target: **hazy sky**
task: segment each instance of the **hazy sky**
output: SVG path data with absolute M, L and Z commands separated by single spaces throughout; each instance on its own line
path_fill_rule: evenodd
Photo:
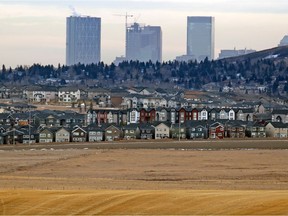
M 215 58 L 221 49 L 243 48 L 260 50 L 277 46 L 284 35 L 288 34 L 288 0 L 282 0 L 68 0 L 0 0 L 0 64 L 14 67 L 18 65 L 31 65 L 35 63 L 58 65 L 58 63 L 65 64 L 66 17 L 72 15 L 71 7 L 74 7 L 79 14 L 93 16 L 102 18 L 102 49 L 101 53 L 103 62 L 110 63 L 117 57 L 125 54 L 125 18 L 113 14 L 133 14 L 135 18 L 129 18 L 130 23 L 136 21 L 148 25 L 161 25 L 163 35 L 163 60 L 172 60 L 178 55 L 186 54 L 186 22 L 187 16 L 215 16 Z

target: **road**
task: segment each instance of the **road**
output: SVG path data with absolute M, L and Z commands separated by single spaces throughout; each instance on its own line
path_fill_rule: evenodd
M 196 140 L 198 141 L 190 140 L 183 140 L 179 141 L 174 140 L 152 141 L 124 141 L 89 143 L 90 142 L 80 143 L 54 143 L 38 144 L 40 143 L 30 145 L 26 144 L 8 145 L 1 145 L 0 150 L 11 150 L 34 149 L 38 150 L 45 149 L 172 149 L 180 149 L 203 150 L 211 150 L 234 149 L 288 149 L 288 140 L 262 139 L 264 140 L 256 139 L 231 140 L 225 139 L 227 140 Z

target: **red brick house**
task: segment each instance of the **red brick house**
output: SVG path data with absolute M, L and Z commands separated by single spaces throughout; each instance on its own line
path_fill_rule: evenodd
M 209 128 L 209 138 L 214 139 L 223 139 L 225 134 L 224 125 L 218 122 L 214 122 L 216 123 L 211 124 Z
M 154 108 L 150 109 L 146 109 L 142 108 L 140 111 L 140 123 L 152 123 L 156 121 L 156 110 Z

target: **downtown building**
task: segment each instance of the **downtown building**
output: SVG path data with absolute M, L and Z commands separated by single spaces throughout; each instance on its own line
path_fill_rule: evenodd
M 142 26 L 136 22 L 131 25 L 126 27 L 126 60 L 130 61 L 131 60 L 135 61 L 137 60 L 141 62 L 147 62 L 151 60 L 154 63 L 158 61 L 162 63 L 162 32 L 160 26 Z
M 67 17 L 66 24 L 66 65 L 72 65 L 80 63 L 85 64 L 97 63 L 101 61 L 101 18 L 92 17 L 86 16 L 71 16 Z
M 194 16 L 188 16 L 187 19 L 187 56 L 190 56 L 191 59 L 194 59 L 198 61 L 198 62 L 202 61 L 207 57 L 209 61 L 210 60 L 214 59 L 215 40 L 214 27 L 214 17 Z

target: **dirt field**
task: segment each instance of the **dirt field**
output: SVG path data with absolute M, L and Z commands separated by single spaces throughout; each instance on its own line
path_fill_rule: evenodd
M 146 149 L 46 149 L 38 150 L 21 149 L 21 150 L 0 150 L 0 214 L 7 215 L 45 215 L 82 214 L 151 215 L 173 215 L 178 214 L 223 215 L 248 214 L 252 215 L 277 214 L 288 215 L 288 150 L 220 150 Z

